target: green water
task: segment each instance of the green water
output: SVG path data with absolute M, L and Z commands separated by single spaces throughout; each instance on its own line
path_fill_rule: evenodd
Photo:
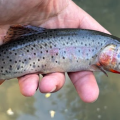
M 119 80 L 120 75 L 109 73 L 108 74 L 109 77 L 107 77 L 101 73 L 96 73 L 98 74 L 95 74 L 98 84 L 100 88 L 100 94 L 98 100 L 95 102 L 90 104 L 82 102 L 78 96 L 73 86 L 68 78 L 67 78 L 66 82 L 64 86 L 59 92 L 51 94 L 52 95 L 48 98 L 45 97 L 45 94 L 41 94 L 38 90 L 34 96 L 29 98 L 25 97 L 20 94 L 19 88 L 17 80 L 7 81 L 2 85 L 0 87 L 0 120 L 23 120 L 27 119 L 32 120 L 48 120 L 52 119 L 56 120 L 98 120 L 96 119 L 105 120 L 119 120 L 120 118 L 120 78 Z M 98 21 L 108 30 L 113 34 L 119 37 L 120 37 L 120 33 L 119 35 L 120 29 L 120 14 L 119 16 L 120 10 L 120 1 L 118 0 L 74 0 L 77 4 L 91 15 Z M 54 111 L 55 113 L 54 117 L 52 118 L 50 112 L 50 111 Z

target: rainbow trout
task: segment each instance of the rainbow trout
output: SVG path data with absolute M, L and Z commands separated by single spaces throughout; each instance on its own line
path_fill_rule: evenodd
M 6 43 L 0 46 L 0 79 L 4 80 L 22 76 L 32 73 L 39 73 L 44 74 L 56 72 L 66 72 L 85 71 L 83 70 L 92 71 L 102 71 L 106 74 L 105 70 L 110 71 L 116 73 L 120 73 L 120 39 L 114 36 L 110 35 L 100 32 L 91 30 L 79 29 L 47 29 L 36 27 L 29 26 L 23 27 L 18 26 L 20 27 L 11 27 L 8 31 L 7 35 L 5 36 L 4 41 L 12 40 L 10 42 L 6 42 Z

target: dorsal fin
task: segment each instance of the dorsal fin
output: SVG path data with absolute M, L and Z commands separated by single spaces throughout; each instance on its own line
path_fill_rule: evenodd
M 19 37 L 33 34 L 40 33 L 44 32 L 46 29 L 44 28 L 32 26 L 28 25 L 29 26 L 15 25 L 14 26 L 10 26 L 10 27 L 7 32 L 6 36 L 4 36 L 3 43 L 7 43 L 6 42 L 14 40 Z

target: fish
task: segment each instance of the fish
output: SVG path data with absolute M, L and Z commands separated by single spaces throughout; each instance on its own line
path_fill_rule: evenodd
M 112 72 L 115 73 L 120 73 L 120 38 L 101 32 L 93 30 L 74 28 L 69 28 L 49 29 L 32 26 L 11 26 L 3 40 L 4 44 L 0 46 L 0 79 L 3 80 L 8 80 L 12 78 L 20 77 L 29 74 L 36 73 L 41 74 L 45 74 L 57 72 L 66 72 L 87 71 L 101 71 L 107 75 L 106 71 Z

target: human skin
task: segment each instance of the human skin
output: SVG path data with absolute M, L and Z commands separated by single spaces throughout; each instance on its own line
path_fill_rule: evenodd
M 9 26 L 18 24 L 29 25 L 39 26 L 47 28 L 77 28 L 92 29 L 108 33 L 110 33 L 106 30 L 88 14 L 76 5 L 73 1 L 69 0 L 24 0 L 26 1 L 20 0 L 0 0 L 0 44 L 2 44 L 3 35 L 4 37 L 9 27 Z M 43 77 L 41 81 L 39 81 L 39 77 L 37 74 L 33 74 L 27 75 L 23 77 L 18 78 L 18 81 L 20 88 L 21 93 L 25 96 L 33 96 L 38 88 L 39 88 L 40 92 L 45 93 L 58 91 L 64 84 L 65 81 L 65 77 L 64 73 L 51 73 L 53 74 L 48 74 Z M 83 72 L 68 73 L 68 74 L 80 97 L 84 102 L 91 102 L 95 101 L 98 97 L 99 93 L 99 89 L 93 73 L 88 71 L 81 71 Z M 1 84 L 5 81 L 1 80 Z

